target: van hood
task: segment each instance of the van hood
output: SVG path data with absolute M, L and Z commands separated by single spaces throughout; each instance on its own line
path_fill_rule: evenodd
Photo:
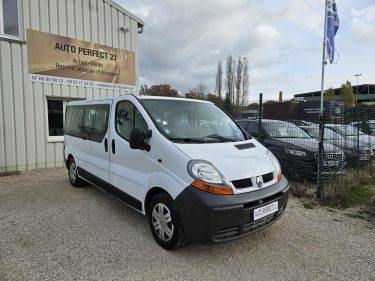
M 212 143 L 201 143 L 197 144 L 185 143 L 173 143 L 176 147 L 190 158 L 196 160 L 205 160 L 210 162 L 222 172 L 230 181 L 248 178 L 266 174 L 275 171 L 275 168 L 273 164 L 266 153 L 267 149 L 254 139 L 238 142 Z M 243 148 L 235 146 L 249 144 L 252 147 Z

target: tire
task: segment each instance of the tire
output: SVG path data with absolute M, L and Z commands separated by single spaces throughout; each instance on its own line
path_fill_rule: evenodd
M 150 203 L 148 212 L 149 222 L 152 234 L 157 243 L 162 247 L 167 250 L 172 250 L 182 246 L 186 243 L 185 239 L 182 223 L 176 206 L 173 199 L 166 193 L 159 193 L 153 197 Z
M 75 162 L 73 157 L 69 159 L 68 166 L 68 174 L 71 185 L 75 187 L 80 187 L 84 185 L 85 185 L 85 181 L 81 179 L 78 175 L 78 170 Z

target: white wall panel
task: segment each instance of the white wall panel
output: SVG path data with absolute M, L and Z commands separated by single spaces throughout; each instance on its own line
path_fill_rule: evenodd
M 121 94 L 118 90 L 95 89 L 72 86 L 44 84 L 28 81 L 27 44 L 9 42 L 1 40 L 0 45 L 0 172 L 59 166 L 63 165 L 63 142 L 48 142 L 48 129 L 47 98 L 68 99 L 96 99 L 112 97 Z M 25 28 L 51 33 L 128 50 L 135 51 L 137 47 L 138 27 L 137 19 L 130 14 L 108 0 L 23 0 L 23 19 Z M 128 32 L 121 31 L 120 27 L 130 28 Z
M 26 157 L 25 134 L 25 118 L 24 105 L 23 84 L 24 82 L 22 78 L 22 67 L 13 67 L 12 70 L 13 83 L 14 105 L 14 118 L 15 130 L 16 164 L 18 170 L 22 170 L 26 168 Z M 22 50 L 21 45 L 15 44 L 12 49 L 12 66 L 22 66 Z

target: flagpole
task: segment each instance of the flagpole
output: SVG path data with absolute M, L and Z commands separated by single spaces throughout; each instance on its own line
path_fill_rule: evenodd
M 320 109 L 320 115 L 322 118 L 324 109 L 323 103 L 324 99 L 324 79 L 326 60 L 326 56 L 327 36 L 327 14 L 328 0 L 325 0 L 325 10 L 324 29 L 323 49 L 322 56 L 322 69 L 321 86 L 321 90 Z
M 321 88 L 320 106 L 319 123 L 319 145 L 318 162 L 318 166 L 317 189 L 317 194 L 318 198 L 324 198 L 323 180 L 322 176 L 323 148 L 323 139 L 324 129 L 323 125 L 324 109 L 324 80 L 326 60 L 327 33 L 327 14 L 328 0 L 325 0 L 325 6 L 324 29 L 323 49 L 322 56 L 322 65 Z

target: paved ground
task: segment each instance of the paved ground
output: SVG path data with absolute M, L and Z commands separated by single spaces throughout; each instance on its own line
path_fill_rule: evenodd
M 375 228 L 373 223 L 349 217 L 342 211 L 328 211 L 323 208 L 306 210 L 298 199 L 291 199 L 285 214 L 276 224 L 258 233 L 236 241 L 219 245 L 208 246 L 193 244 L 189 244 L 178 251 L 168 252 L 162 249 L 154 242 L 148 227 L 146 218 L 106 193 L 89 186 L 79 189 L 72 188 L 69 183 L 66 170 L 62 168 L 27 172 L 20 175 L 0 178 L 0 280 L 187 280 L 375 280 Z

